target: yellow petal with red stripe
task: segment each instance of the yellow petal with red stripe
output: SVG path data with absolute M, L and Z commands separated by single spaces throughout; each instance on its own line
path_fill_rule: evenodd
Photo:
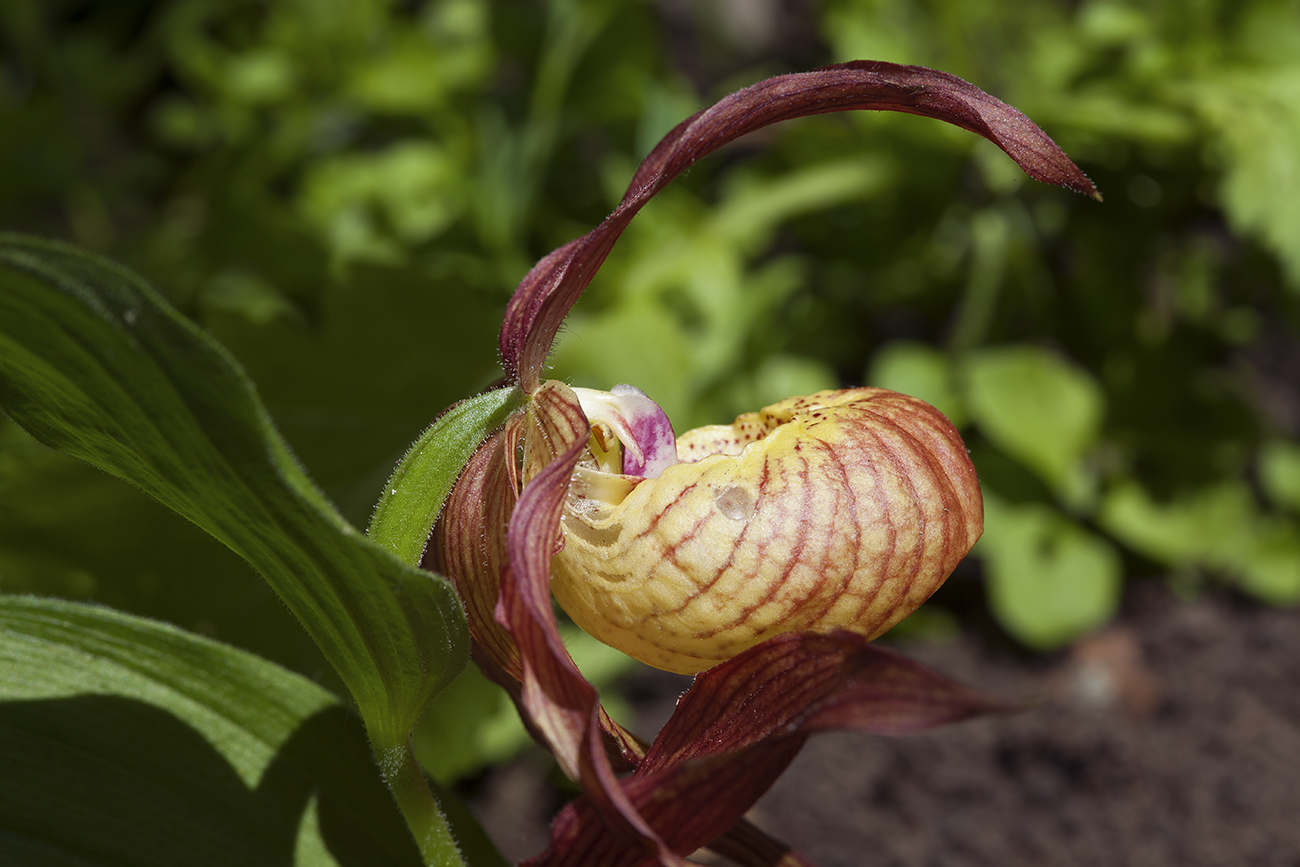
M 875 638 L 913 611 L 939 587 L 982 532 L 982 502 L 975 473 L 958 433 L 941 413 L 920 400 L 887 390 L 867 388 L 825 392 L 788 400 L 738 418 L 733 425 L 701 428 L 681 436 L 677 444 L 680 463 L 666 468 L 658 478 L 634 478 L 581 466 L 573 479 L 563 521 L 564 545 L 553 561 L 552 590 L 566 612 L 591 635 L 653 666 L 686 674 L 706 669 L 772 636 L 788 632 L 845 628 Z

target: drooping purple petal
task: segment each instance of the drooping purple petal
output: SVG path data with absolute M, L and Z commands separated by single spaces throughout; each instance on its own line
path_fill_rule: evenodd
M 985 137 L 997 144 L 1032 177 L 1100 199 L 1095 186 L 1039 127 L 1017 110 L 957 77 L 927 68 L 868 61 L 857 61 L 769 79 L 733 94 L 682 123 L 666 136 L 642 163 L 617 209 L 592 232 L 559 248 L 540 261 L 522 281 L 510 302 L 500 335 L 500 352 L 508 373 L 530 393 L 538 387 L 541 367 L 565 316 L 592 278 L 624 229 L 641 207 L 671 180 L 703 156 L 748 133 L 777 122 L 809 115 L 850 110 L 885 110 L 916 114 L 943 120 Z
M 856 633 L 841 631 L 828 634 L 792 633 L 776 637 L 700 675 L 679 701 L 675 713 L 652 744 L 638 770 L 648 771 L 693 759 L 734 752 L 775 737 L 837 729 L 889 735 L 909 734 L 979 715 L 1009 710 L 1008 705 L 934 672 L 914 660 L 875 645 Z
M 745 792 L 765 792 L 793 759 L 807 736 L 797 735 L 728 758 L 716 757 L 644 774 L 637 772 L 619 781 L 620 790 L 674 853 L 689 854 L 725 832 L 741 816 L 726 808 Z M 552 825 L 552 846 L 539 857 L 525 862 L 521 867 L 640 867 L 662 863 L 655 854 L 627 846 L 602 820 L 587 796 L 565 807 Z
M 499 594 L 499 577 L 506 555 L 500 539 L 484 532 L 484 527 L 505 527 L 518 499 L 512 459 L 521 433 L 522 417 L 517 414 L 482 443 L 462 472 L 433 531 L 421 566 L 451 578 L 463 603 L 474 644 L 473 654 L 480 667 L 496 682 L 514 693 L 521 674 L 519 652 L 511 635 L 494 620 Z
M 521 654 L 524 702 L 565 772 L 577 780 L 582 762 L 582 740 L 597 703 L 595 690 L 579 673 L 564 648 L 550 603 L 549 583 L 550 561 L 559 540 L 559 522 L 571 475 L 585 444 L 588 427 L 580 409 L 570 414 L 567 403 L 548 399 L 548 390 L 539 391 L 528 410 L 556 446 L 559 454 L 528 482 L 510 518 L 507 536 L 507 554 L 495 619 L 512 634 Z
M 831 729 L 847 729 L 879 734 L 909 733 L 1008 708 L 1003 705 L 895 653 L 875 647 L 856 634 L 841 632 L 828 635 L 807 633 L 782 635 L 700 675 L 634 772 L 618 782 L 626 798 L 674 852 L 685 854 L 708 844 L 733 826 L 781 773 L 810 734 Z M 528 865 L 538 867 L 598 863 L 629 867 L 646 863 L 644 853 L 621 848 L 618 840 L 585 797 L 566 808 L 554 824 L 552 847 Z
M 549 592 L 550 562 L 559 541 L 560 520 L 571 476 L 591 431 L 573 392 L 561 383 L 549 382 L 534 393 L 529 407 L 530 419 L 555 458 L 542 465 L 525 486 L 509 522 L 507 537 L 508 560 L 504 566 L 496 620 L 510 631 L 518 646 L 522 663 L 521 702 L 534 731 L 545 740 L 564 772 L 581 784 L 593 813 L 621 850 L 640 853 L 671 867 L 684 867 L 685 862 L 663 843 L 634 807 L 618 784 L 601 724 L 603 714 L 596 691 L 576 668 L 559 635 Z

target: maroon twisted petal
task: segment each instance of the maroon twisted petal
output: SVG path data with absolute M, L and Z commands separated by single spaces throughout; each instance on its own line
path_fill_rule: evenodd
M 545 256 L 526 276 L 509 302 L 498 345 L 508 374 L 530 393 L 538 387 L 542 366 L 563 320 L 632 218 L 660 189 L 697 160 L 741 136 L 780 121 L 817 114 L 853 110 L 881 110 L 917 114 L 942 120 L 979 134 L 998 145 L 1031 177 L 1101 199 L 1094 184 L 1037 125 L 1022 113 L 958 77 L 927 68 L 870 61 L 856 61 L 805 72 L 774 77 L 737 92 L 681 123 L 651 151 L 635 174 L 620 204 L 596 229 Z

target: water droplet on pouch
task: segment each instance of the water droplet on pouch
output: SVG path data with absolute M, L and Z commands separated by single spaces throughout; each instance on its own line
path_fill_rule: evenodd
M 753 497 L 745 488 L 737 486 L 728 486 L 718 490 L 714 494 L 716 504 L 720 512 L 729 519 L 740 521 L 747 520 L 753 514 L 755 503 Z

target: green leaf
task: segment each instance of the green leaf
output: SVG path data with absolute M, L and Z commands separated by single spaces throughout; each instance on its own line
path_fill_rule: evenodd
M 1259 474 L 1262 487 L 1272 502 L 1300 514 L 1300 443 L 1275 438 L 1261 445 L 1259 457 Z
M 1243 482 L 1230 482 L 1182 492 L 1178 497 L 1163 502 L 1154 500 L 1135 480 L 1125 480 L 1116 484 L 1107 494 L 1098 515 L 1101 525 L 1122 542 L 1149 557 L 1175 567 L 1185 566 L 1195 563 L 1221 563 L 1248 540 L 1253 509 L 1251 492 Z
M 347 525 L 293 459 L 238 365 L 217 343 L 176 312 L 137 276 L 109 261 L 57 242 L 0 234 L 0 407 L 41 442 L 128 480 L 212 534 L 254 566 L 300 620 L 351 691 L 377 750 L 402 744 L 426 702 L 466 664 L 469 641 L 458 599 L 446 581 L 406 565 Z
M 1257 236 L 1277 256 L 1293 288 L 1300 288 L 1300 181 L 1295 170 L 1295 154 L 1300 146 L 1300 65 L 1292 64 L 1280 66 L 1218 71 L 1216 75 L 1189 80 L 1181 88 L 1186 99 L 1205 120 L 1225 156 L 1221 196 L 1226 213 L 1239 233 Z
M 495 390 L 463 401 L 448 409 L 408 450 L 386 485 L 367 532 L 370 539 L 391 551 L 404 563 L 418 566 L 433 526 L 458 476 L 476 449 L 523 401 L 523 395 L 516 387 Z
M 1236 553 L 1235 564 L 1242 588 L 1264 602 L 1275 605 L 1294 605 L 1300 602 L 1300 526 L 1294 522 L 1271 517 L 1257 519 L 1249 544 Z
M 1150 557 L 1178 568 L 1198 566 L 1220 571 L 1237 580 L 1246 591 L 1271 604 L 1290 604 L 1300 600 L 1300 530 L 1295 521 L 1282 515 L 1261 513 L 1250 487 L 1243 481 L 1233 480 L 1187 491 L 1168 501 L 1156 501 L 1134 480 L 1118 484 L 1108 493 L 1097 516 L 1103 527 L 1119 540 Z
M 1108 621 L 1116 612 L 1120 597 L 1122 566 L 1118 552 L 1108 542 L 1063 517 L 1053 508 L 1039 504 L 1012 506 L 985 492 L 985 533 L 975 551 L 984 557 L 990 605 L 999 622 L 1016 638 L 1040 650 L 1059 646 Z
M 1096 441 L 1104 410 L 1104 393 L 1093 377 L 1050 351 L 1032 346 L 1012 346 L 974 352 L 965 365 L 965 403 L 970 414 L 986 436 L 1003 451 L 1025 464 L 1061 494 L 1070 497 L 1080 492 L 1080 459 Z
M 309 164 L 305 173 L 300 201 L 301 216 L 322 238 L 325 247 L 332 252 L 335 265 L 345 265 L 353 261 L 401 262 L 409 248 L 429 241 L 447 228 L 458 216 L 463 207 L 465 180 L 462 168 L 449 152 L 423 138 L 396 143 L 384 149 L 334 155 Z
M 0 587 L 4 592 L 56 597 L 96 603 L 176 625 L 237 646 L 309 676 L 338 693 L 345 689 L 312 641 L 265 581 L 234 553 L 196 526 L 138 490 L 82 461 L 61 455 L 38 442 L 0 413 Z
M 110 864 L 163 865 L 419 865 L 420 856 L 377 772 L 360 724 L 334 695 L 304 678 L 260 658 L 159 623 L 89 605 L 0 594 L 0 756 L 6 783 L 0 787 L 0 863 L 64 865 Z

